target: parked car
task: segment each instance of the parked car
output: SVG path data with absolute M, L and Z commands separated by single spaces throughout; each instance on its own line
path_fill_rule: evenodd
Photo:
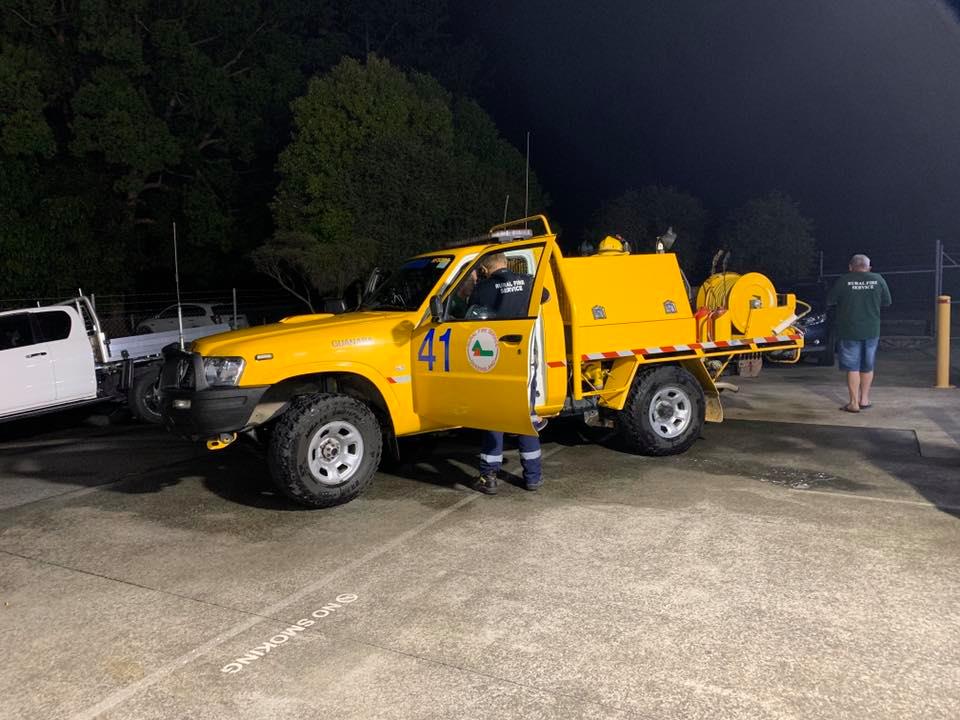
M 822 366 L 832 366 L 835 361 L 835 351 L 836 341 L 834 312 L 825 305 L 828 287 L 825 283 L 810 283 L 797 286 L 792 291 L 799 300 L 812 306 L 810 312 L 797 322 L 796 327 L 804 334 L 804 346 L 801 352 L 801 359 L 812 359 Z M 771 354 L 770 358 L 774 360 L 785 358 L 785 354 L 779 358 L 777 354 Z
M 238 313 L 234 324 L 233 305 L 227 304 L 195 303 L 182 303 L 180 306 L 182 310 L 183 328 L 190 328 L 227 323 L 236 329 L 249 327 L 248 319 L 244 314 Z M 178 320 L 177 305 L 175 304 L 166 308 L 156 315 L 152 317 L 141 321 L 136 325 L 135 332 L 141 334 L 174 330 L 178 330 Z

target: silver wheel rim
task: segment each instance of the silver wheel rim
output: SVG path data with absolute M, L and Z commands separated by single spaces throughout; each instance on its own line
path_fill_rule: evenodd
M 155 382 L 143 396 L 143 403 L 145 407 L 149 412 L 158 417 L 161 415 L 160 400 L 156 383 Z
M 661 437 L 667 439 L 673 439 L 683 434 L 689 426 L 692 418 L 692 402 L 686 391 L 679 386 L 669 385 L 658 389 L 651 400 L 649 411 L 649 419 L 654 432 Z
M 364 446 L 362 436 L 357 428 L 348 422 L 338 420 L 325 424 L 316 431 L 310 441 L 307 451 L 307 463 L 312 476 L 321 484 L 331 486 L 339 485 L 349 480 L 358 471 L 363 459 Z

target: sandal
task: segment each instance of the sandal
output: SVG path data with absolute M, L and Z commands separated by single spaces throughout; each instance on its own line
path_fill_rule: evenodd
M 856 414 L 860 412 L 860 410 L 851 408 L 849 404 L 848 404 L 838 408 L 841 410 L 849 413 L 853 413 Z

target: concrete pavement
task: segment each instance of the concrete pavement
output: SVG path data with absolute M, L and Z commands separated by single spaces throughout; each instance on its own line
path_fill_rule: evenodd
M 25 718 L 953 718 L 960 703 L 960 470 L 948 450 L 923 456 L 914 424 L 956 440 L 950 395 L 929 396 L 913 377 L 910 356 L 881 358 L 874 415 L 844 415 L 830 393 L 843 387 L 837 371 L 810 367 L 766 370 L 726 401 L 730 422 L 706 427 L 703 438 L 686 456 L 644 459 L 583 441 L 572 430 L 554 425 L 546 447 L 545 485 L 538 494 L 507 486 L 493 499 L 456 489 L 473 472 L 475 441 L 468 433 L 447 438 L 427 461 L 396 474 L 381 473 L 372 492 L 338 509 L 310 512 L 291 506 L 271 491 L 258 454 L 242 447 L 207 455 L 151 429 L 86 427 L 10 436 L 0 448 L 0 627 L 7 655 L 0 674 L 1 716 Z
M 725 412 L 727 418 L 790 422 L 831 426 L 898 429 L 915 433 L 922 456 L 960 460 L 960 395 L 956 389 L 934 389 L 934 359 L 926 345 L 915 349 L 884 349 L 880 351 L 872 398 L 875 406 L 855 415 L 838 410 L 849 401 L 843 374 L 834 368 L 820 368 L 807 363 L 791 366 L 767 366 L 759 378 L 745 378 L 740 383 L 744 393 L 724 396 Z M 953 380 L 960 382 L 960 374 Z

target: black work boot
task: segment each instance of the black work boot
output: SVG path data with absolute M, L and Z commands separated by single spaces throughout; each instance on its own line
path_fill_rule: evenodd
M 543 485 L 543 481 L 542 477 L 534 479 L 530 479 L 524 478 L 524 486 L 527 491 L 537 491 Z
M 470 488 L 479 492 L 489 495 L 493 495 L 497 494 L 498 483 L 497 476 L 492 474 L 482 474 L 477 478 L 468 484 Z

